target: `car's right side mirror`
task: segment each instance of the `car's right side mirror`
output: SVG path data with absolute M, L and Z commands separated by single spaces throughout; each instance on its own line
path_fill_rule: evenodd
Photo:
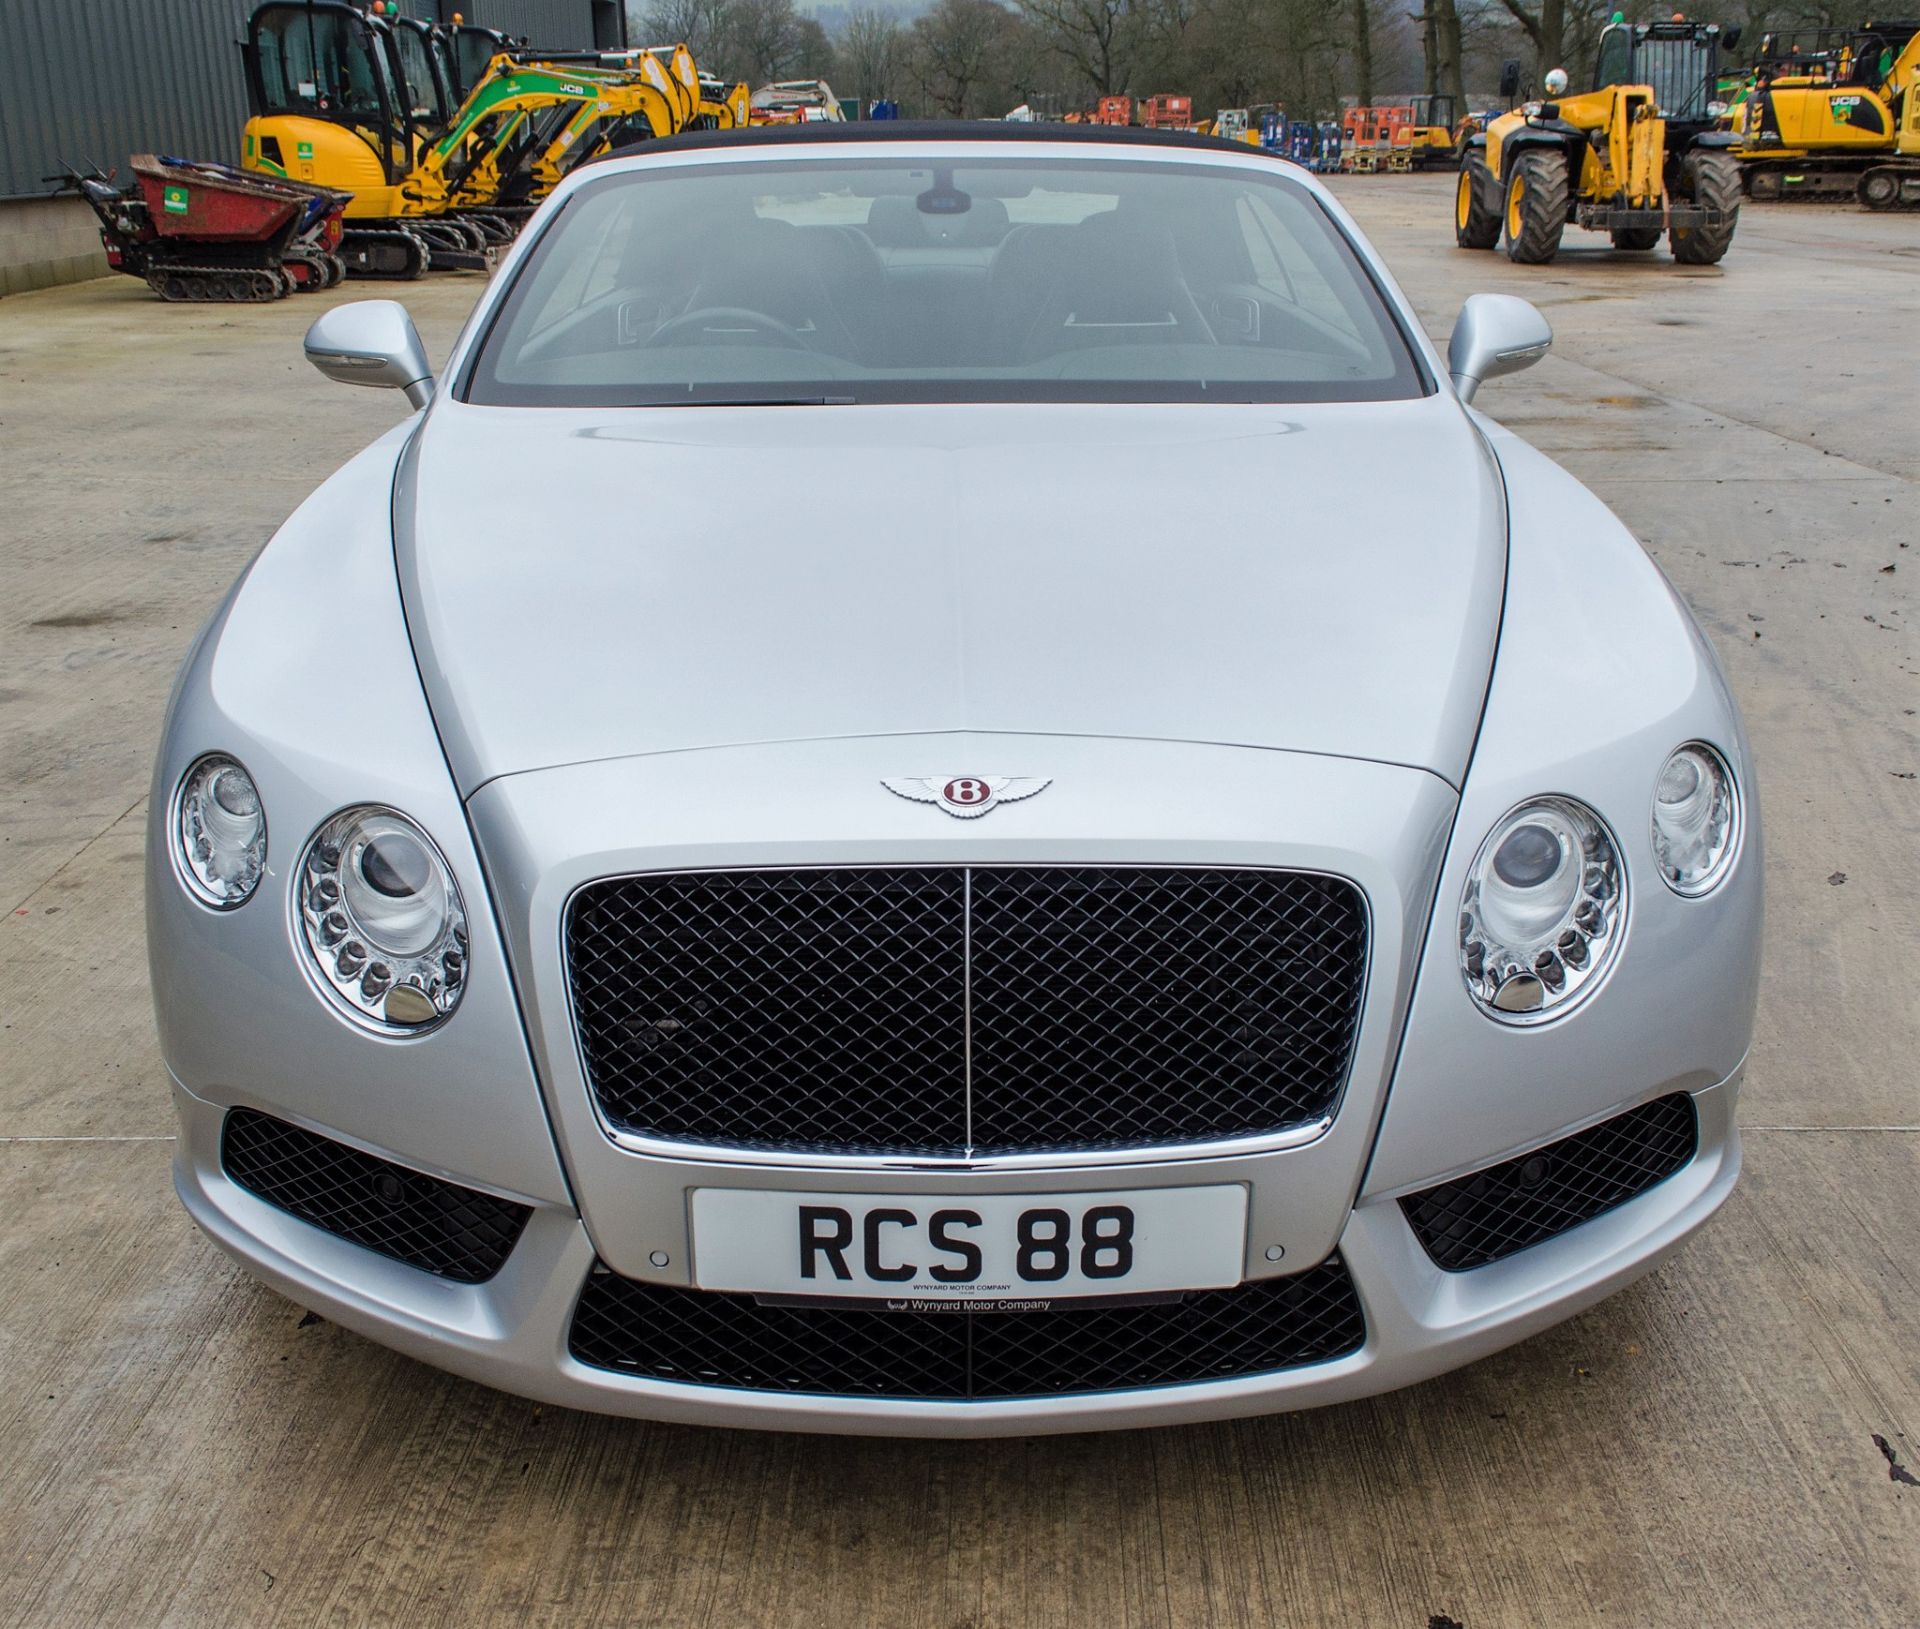
M 1514 373 L 1532 365 L 1547 353 L 1552 341 L 1552 330 L 1543 315 L 1528 300 L 1501 294 L 1476 294 L 1465 300 L 1448 346 L 1448 367 L 1461 401 L 1470 403 L 1484 379 Z
M 1521 66 L 1519 59 L 1508 59 L 1503 62 L 1499 87 L 1499 95 L 1510 105 L 1517 94 L 1520 82 Z
M 391 300 L 364 300 L 344 304 L 322 314 L 310 327 L 303 343 L 307 360 L 330 379 L 347 384 L 403 390 L 413 408 L 424 408 L 432 396 L 434 381 L 424 348 L 405 306 Z

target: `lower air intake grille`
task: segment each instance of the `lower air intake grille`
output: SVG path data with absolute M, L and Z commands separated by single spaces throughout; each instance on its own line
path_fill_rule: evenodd
M 645 1284 L 595 1268 L 577 1307 L 569 1341 L 573 1357 L 591 1366 L 673 1382 L 771 1392 L 927 1400 L 969 1400 L 1045 1396 L 1223 1380 L 1324 1362 L 1357 1350 L 1366 1339 L 1363 1312 L 1344 1264 L 1337 1256 L 1300 1275 L 1193 1293 L 1169 1303 L 997 1313 L 918 1313 L 836 1306 L 762 1305 L 752 1297 Z
M 530 1215 L 530 1208 L 397 1165 L 255 1111 L 236 1108 L 227 1115 L 223 1128 L 222 1162 L 227 1175 L 242 1187 L 304 1221 L 414 1267 L 453 1280 L 474 1284 L 491 1278 L 505 1262 Z
M 1491 1263 L 1562 1233 L 1640 1195 L 1687 1164 L 1697 1151 L 1697 1124 L 1691 1096 L 1676 1094 L 1647 1104 L 1543 1148 L 1401 1200 L 1403 1209 L 1422 1246 L 1442 1269 L 1459 1271 Z

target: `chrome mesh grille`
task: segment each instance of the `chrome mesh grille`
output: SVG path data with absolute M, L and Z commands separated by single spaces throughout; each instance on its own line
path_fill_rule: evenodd
M 1269 1132 L 1312 1121 L 1330 1111 L 1344 1081 L 1359 1018 L 1366 957 L 1366 913 L 1357 888 L 1341 879 L 1277 871 L 1114 867 L 841 868 L 664 874 L 596 881 L 575 894 L 566 923 L 569 975 L 584 1064 L 602 1111 L 616 1128 L 653 1137 L 752 1148 L 961 1155 L 1169 1144 Z

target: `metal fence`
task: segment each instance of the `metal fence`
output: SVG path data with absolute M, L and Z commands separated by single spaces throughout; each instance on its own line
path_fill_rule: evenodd
M 53 189 L 42 180 L 69 164 L 122 169 L 130 153 L 146 150 L 236 163 L 247 109 L 238 43 L 255 0 L 0 0 L 0 198 L 44 195 Z M 623 43 L 621 8 L 614 0 L 408 0 L 407 11 L 444 22 L 457 10 L 470 22 L 495 27 L 553 48 Z

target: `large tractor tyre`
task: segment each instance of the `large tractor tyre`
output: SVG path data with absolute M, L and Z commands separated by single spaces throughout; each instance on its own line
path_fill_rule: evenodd
M 1668 237 L 1673 258 L 1681 264 L 1710 265 L 1721 261 L 1732 243 L 1743 190 L 1739 161 L 1724 152 L 1696 151 L 1683 159 L 1680 178 L 1682 194 L 1696 204 L 1719 210 L 1720 223 L 1712 226 L 1673 227 Z
M 1499 185 L 1479 151 L 1471 150 L 1462 156 L 1456 191 L 1456 241 L 1459 247 L 1476 250 L 1492 250 L 1497 247 L 1502 229 Z
M 1523 264 L 1543 264 L 1551 262 L 1557 254 L 1568 215 L 1569 188 L 1567 159 L 1559 150 L 1535 149 L 1521 153 L 1508 178 L 1505 193 L 1504 224 L 1509 260 Z
M 1656 247 L 1661 237 L 1661 228 L 1656 227 L 1637 227 L 1614 229 L 1610 235 L 1615 249 L 1622 251 L 1646 251 Z

